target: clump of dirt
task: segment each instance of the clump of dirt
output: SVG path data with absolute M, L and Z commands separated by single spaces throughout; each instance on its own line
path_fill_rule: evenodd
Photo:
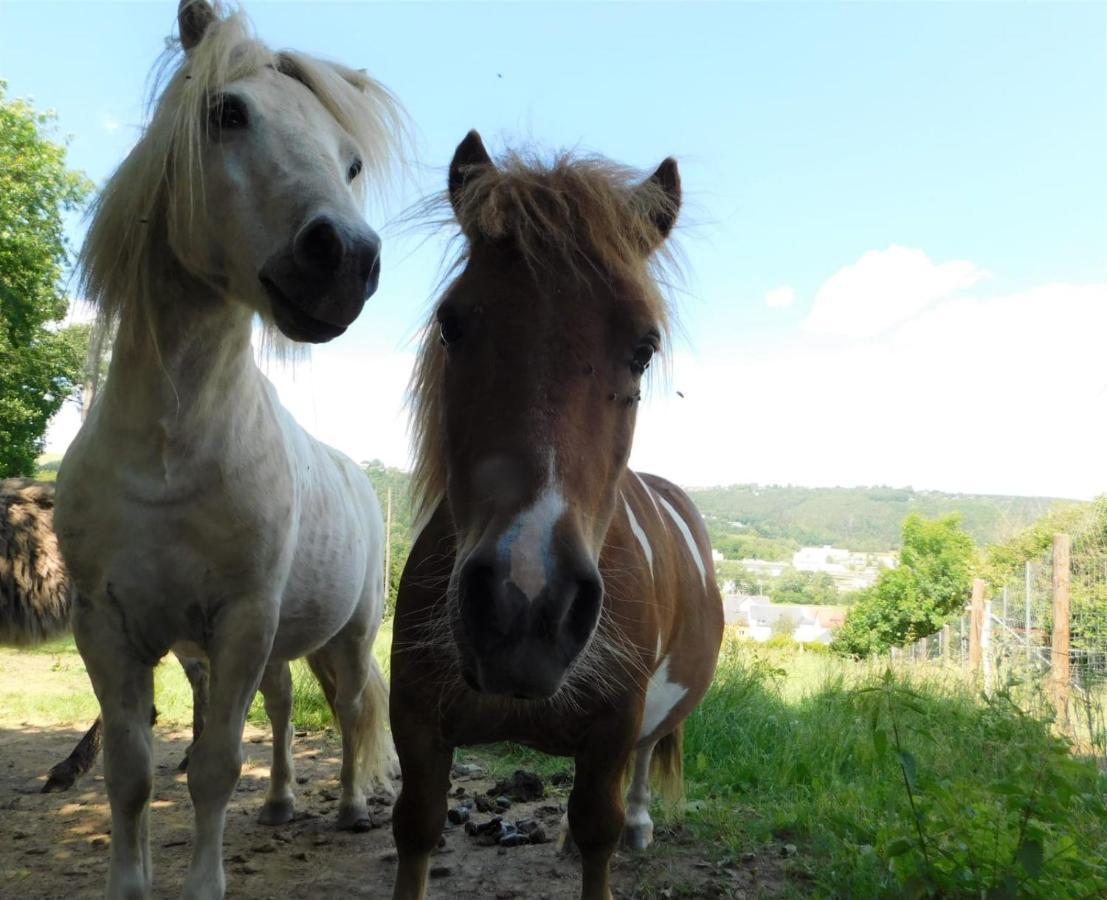
M 536 774 L 517 769 L 510 778 L 499 781 L 487 791 L 487 796 L 505 796 L 514 802 L 529 802 L 545 798 L 545 788 L 543 780 Z

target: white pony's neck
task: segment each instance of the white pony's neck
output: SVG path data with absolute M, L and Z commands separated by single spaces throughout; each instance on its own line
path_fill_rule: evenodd
M 117 341 L 113 349 L 107 382 L 99 402 L 99 416 L 108 418 L 120 438 L 129 435 L 152 451 L 159 444 L 158 455 L 167 466 L 166 445 L 171 445 L 176 456 L 202 454 L 206 445 L 227 429 L 227 424 L 245 405 L 258 403 L 256 384 L 261 377 L 253 358 L 251 339 L 252 312 L 246 305 L 236 302 L 187 274 L 177 263 L 166 260 L 164 276 L 153 280 L 161 290 L 141 304 L 149 321 L 137 336 Z

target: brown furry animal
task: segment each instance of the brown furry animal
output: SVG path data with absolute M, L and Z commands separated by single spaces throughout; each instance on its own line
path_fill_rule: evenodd
M 71 587 L 53 529 L 54 488 L 52 484 L 24 478 L 11 478 L 0 481 L 0 645 L 23 647 L 37 644 L 69 633 L 72 598 Z

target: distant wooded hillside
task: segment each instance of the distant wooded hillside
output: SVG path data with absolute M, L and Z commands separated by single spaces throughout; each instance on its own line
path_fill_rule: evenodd
M 1081 504 L 1077 501 L 1046 498 L 957 494 L 882 487 L 858 488 L 809 488 L 785 486 L 734 485 L 690 490 L 691 495 L 706 518 L 713 537 L 728 558 L 747 556 L 781 558 L 797 546 L 830 544 L 862 551 L 894 549 L 899 545 L 901 523 L 910 512 L 930 518 L 954 512 L 961 513 L 963 527 L 979 545 L 1005 540 L 1054 508 Z
M 954 512 L 961 513 L 963 526 L 979 546 L 1006 540 L 1053 509 L 1084 505 L 1075 500 L 958 494 L 881 487 L 861 488 L 810 488 L 786 486 L 733 485 L 721 487 L 691 489 L 690 494 L 705 517 L 716 545 L 727 557 L 789 558 L 799 546 L 831 544 L 861 551 L 898 549 L 902 520 L 912 512 L 930 518 Z M 409 473 L 374 462 L 364 464 L 384 507 L 389 486 L 393 491 L 393 537 L 410 542 Z

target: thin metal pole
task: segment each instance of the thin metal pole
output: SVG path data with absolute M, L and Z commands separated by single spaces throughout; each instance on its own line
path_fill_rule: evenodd
M 1032 603 L 1032 586 L 1031 563 L 1028 559 L 1025 564 L 1025 594 L 1024 598 L 1025 614 L 1025 637 L 1027 661 L 1029 662 L 1031 658 Z

